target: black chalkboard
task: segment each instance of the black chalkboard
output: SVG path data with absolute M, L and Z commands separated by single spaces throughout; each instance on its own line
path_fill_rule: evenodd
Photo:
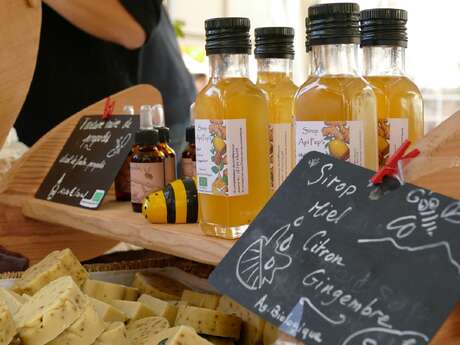
M 97 209 L 100 205 L 127 157 L 134 141 L 134 134 L 139 128 L 139 117 L 132 115 L 114 115 L 105 120 L 99 115 L 82 117 L 67 141 L 37 192 L 36 197 L 42 199 L 59 203 L 91 209 Z
M 216 288 L 277 326 L 285 332 L 308 344 L 345 345 L 415 345 L 427 344 L 453 308 L 460 294 L 460 202 L 407 183 L 386 193 L 369 183 L 373 172 L 313 151 L 305 156 L 272 199 L 212 274 L 209 280 Z

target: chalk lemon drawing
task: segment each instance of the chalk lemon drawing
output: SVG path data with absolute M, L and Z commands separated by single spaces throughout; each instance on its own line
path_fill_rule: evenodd
M 290 224 L 279 229 L 269 238 L 263 236 L 254 242 L 243 252 L 238 261 L 236 274 L 239 281 L 243 286 L 250 290 L 259 290 L 266 284 L 271 284 L 274 280 L 277 271 L 283 270 L 289 267 L 292 262 L 292 257 L 285 253 L 289 250 L 293 238 L 293 234 L 289 234 Z
M 322 130 L 322 134 L 326 143 L 326 147 L 330 155 L 338 159 L 343 160 L 348 160 L 350 157 L 350 151 L 349 147 L 350 141 L 350 129 L 346 121 L 325 121 L 325 126 Z

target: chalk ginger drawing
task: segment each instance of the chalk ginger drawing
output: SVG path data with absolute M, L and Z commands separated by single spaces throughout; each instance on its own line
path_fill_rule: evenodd
M 457 201 L 449 204 L 442 210 L 440 199 L 434 196 L 432 192 L 422 189 L 416 189 L 409 192 L 405 200 L 410 204 L 416 205 L 416 209 L 413 214 L 408 215 L 397 218 L 389 222 L 386 226 L 386 230 L 391 232 L 393 236 L 387 236 L 382 238 L 366 239 L 359 239 L 358 242 L 362 244 L 387 242 L 391 244 L 396 248 L 403 251 L 416 252 L 442 248 L 446 251 L 449 261 L 457 270 L 460 275 L 460 262 L 454 256 L 450 243 L 447 241 L 439 241 L 417 245 L 401 244 L 400 242 L 409 238 L 416 230 L 420 229 L 424 231 L 428 238 L 434 238 L 439 225 L 444 221 L 453 224 L 460 224 L 460 202 Z
M 269 238 L 262 236 L 250 245 L 243 253 L 238 260 L 236 271 L 237 278 L 243 286 L 250 290 L 259 290 L 266 284 L 272 284 L 277 271 L 281 271 L 289 267 L 292 262 L 291 256 L 285 253 L 289 250 L 294 235 L 288 233 L 292 224 L 288 224 L 275 231 L 275 233 Z
M 388 344 L 403 345 L 428 345 L 429 338 L 425 334 L 414 331 L 399 331 L 394 329 L 390 329 L 375 327 L 371 328 L 367 328 L 356 332 L 350 335 L 341 345 L 384 345 Z M 382 334 L 385 334 L 384 342 L 380 341 Z

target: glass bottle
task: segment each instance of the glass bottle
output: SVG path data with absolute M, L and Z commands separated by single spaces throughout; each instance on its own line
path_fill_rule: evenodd
M 115 195 L 117 201 L 131 201 L 130 178 L 130 164 L 129 166 L 132 151 L 130 151 L 115 179 Z M 134 115 L 135 111 L 133 105 L 125 105 L 123 108 L 123 113 L 127 115 Z
M 149 130 L 141 130 L 135 134 L 135 144 L 131 158 L 130 163 L 131 189 L 131 200 L 133 211 L 139 213 L 142 211 L 142 205 L 145 197 L 155 191 L 163 189 L 165 185 L 164 170 L 164 164 L 165 156 L 157 147 L 159 140 L 158 131 L 154 129 Z
M 268 134 L 268 107 L 265 94 L 248 79 L 249 55 L 251 51 L 250 34 L 250 21 L 246 18 L 219 18 L 206 21 L 206 49 L 211 68 L 211 77 L 206 87 L 198 94 L 195 105 L 196 154 L 201 226 L 204 234 L 230 239 L 239 238 L 266 203 L 271 193 L 270 182 Z
M 418 88 L 405 74 L 405 51 L 408 42 L 406 26 L 407 20 L 407 12 L 400 9 L 367 9 L 361 12 L 361 45 L 363 49 L 364 65 L 364 76 L 373 87 L 377 98 L 379 166 L 384 166 L 386 161 L 403 143 L 407 138 L 413 142 L 422 137 L 424 133 L 423 102 L 421 94 Z
M 319 151 L 349 162 L 374 170 L 378 169 L 377 140 L 376 136 L 377 127 L 376 98 L 371 86 L 359 75 L 357 59 L 360 38 L 359 25 L 359 5 L 352 3 L 334 3 L 313 6 L 309 8 L 309 44 L 311 48 L 312 68 L 311 75 L 297 93 L 294 106 L 294 112 L 296 119 L 296 157 L 298 162 L 306 154 L 311 151 Z
M 196 156 L 195 133 L 195 126 L 191 126 L 186 129 L 186 140 L 188 144 L 186 148 L 182 154 L 181 168 L 181 172 L 182 178 L 187 177 L 192 177 L 196 176 Z
M 258 65 L 257 86 L 267 93 L 269 109 L 268 114 L 270 149 L 271 183 L 273 191 L 276 191 L 291 171 L 294 166 L 295 157 L 293 123 L 294 125 L 293 102 L 297 87 L 292 80 L 294 52 L 293 42 L 294 38 L 294 29 L 287 27 L 268 27 L 255 29 L 255 55 Z
M 166 185 L 173 181 L 177 179 L 176 170 L 176 154 L 174 150 L 169 146 L 169 128 L 165 127 L 160 127 L 156 129 L 158 129 L 159 133 L 159 140 L 158 149 L 164 154 L 165 158 L 165 185 Z

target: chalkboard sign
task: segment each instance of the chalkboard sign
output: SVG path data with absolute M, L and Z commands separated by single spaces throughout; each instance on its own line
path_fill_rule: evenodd
M 64 146 L 36 194 L 37 198 L 64 204 L 91 209 L 97 209 L 100 205 L 127 157 L 134 141 L 134 134 L 139 128 L 139 117 L 130 115 L 114 115 L 105 121 L 100 116 L 83 116 Z
M 427 344 L 453 308 L 460 295 L 460 202 L 413 185 L 406 184 L 385 193 L 369 182 L 373 172 L 313 151 L 305 156 L 273 198 L 211 275 L 210 282 L 218 289 L 280 328 L 284 332 L 308 344 L 347 345 L 416 345 Z

